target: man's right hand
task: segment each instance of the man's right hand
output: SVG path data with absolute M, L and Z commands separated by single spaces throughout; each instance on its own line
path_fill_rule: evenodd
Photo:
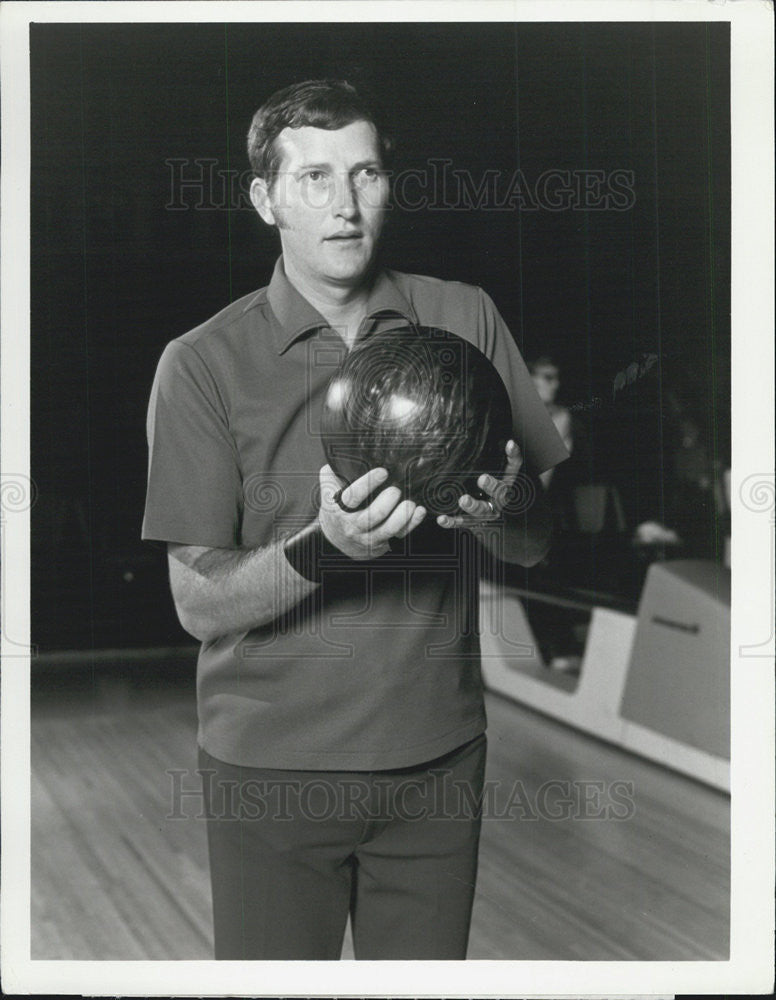
M 402 500 L 400 488 L 390 485 L 376 494 L 375 499 L 362 509 L 345 512 L 335 499 L 336 493 L 342 488 L 340 499 L 344 507 L 357 508 L 386 481 L 389 472 L 382 468 L 373 469 L 347 486 L 338 478 L 329 465 L 325 465 L 320 471 L 321 503 L 319 513 L 319 522 L 324 535 L 335 547 L 354 560 L 365 560 L 379 557 L 388 551 L 390 539 L 404 537 L 422 522 L 426 514 L 426 509 L 410 500 Z

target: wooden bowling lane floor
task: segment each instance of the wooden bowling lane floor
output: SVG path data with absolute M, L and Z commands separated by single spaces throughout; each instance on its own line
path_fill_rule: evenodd
M 489 754 L 479 873 L 469 952 L 470 959 L 599 960 L 721 960 L 728 955 L 729 801 L 726 796 L 568 728 L 501 697 L 488 694 Z M 32 957 L 38 959 L 210 959 L 210 902 L 204 822 L 175 818 L 170 799 L 175 780 L 187 791 L 196 789 L 195 708 L 192 662 L 125 666 L 105 664 L 85 669 L 62 666 L 34 677 L 32 708 Z M 197 797 L 182 800 L 188 813 L 195 814 Z M 353 957 L 348 938 L 342 956 Z
M 495 695 L 488 696 L 489 752 L 487 778 L 496 786 L 488 816 L 487 791 L 469 957 L 482 959 L 643 960 L 719 959 L 728 957 L 729 841 L 729 797 L 575 731 Z

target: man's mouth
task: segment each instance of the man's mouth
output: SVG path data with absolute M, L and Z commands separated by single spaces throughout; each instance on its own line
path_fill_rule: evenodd
M 326 238 L 326 241 L 344 241 L 360 239 L 363 234 L 359 231 L 352 231 L 354 232 L 338 233 Z

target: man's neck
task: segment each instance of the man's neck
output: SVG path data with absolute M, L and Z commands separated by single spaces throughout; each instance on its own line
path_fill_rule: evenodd
M 304 276 L 286 267 L 286 277 L 296 289 L 328 322 L 332 329 L 336 330 L 350 348 L 356 339 L 358 328 L 366 313 L 370 290 L 370 285 L 366 283 L 355 288 L 316 284 L 305 280 Z

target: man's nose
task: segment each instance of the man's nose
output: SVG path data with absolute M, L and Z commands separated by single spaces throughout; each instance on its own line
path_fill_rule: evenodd
M 339 180 L 336 186 L 334 200 L 333 209 L 334 215 L 346 218 L 352 218 L 358 215 L 360 210 L 356 190 L 352 178 L 348 176 Z

